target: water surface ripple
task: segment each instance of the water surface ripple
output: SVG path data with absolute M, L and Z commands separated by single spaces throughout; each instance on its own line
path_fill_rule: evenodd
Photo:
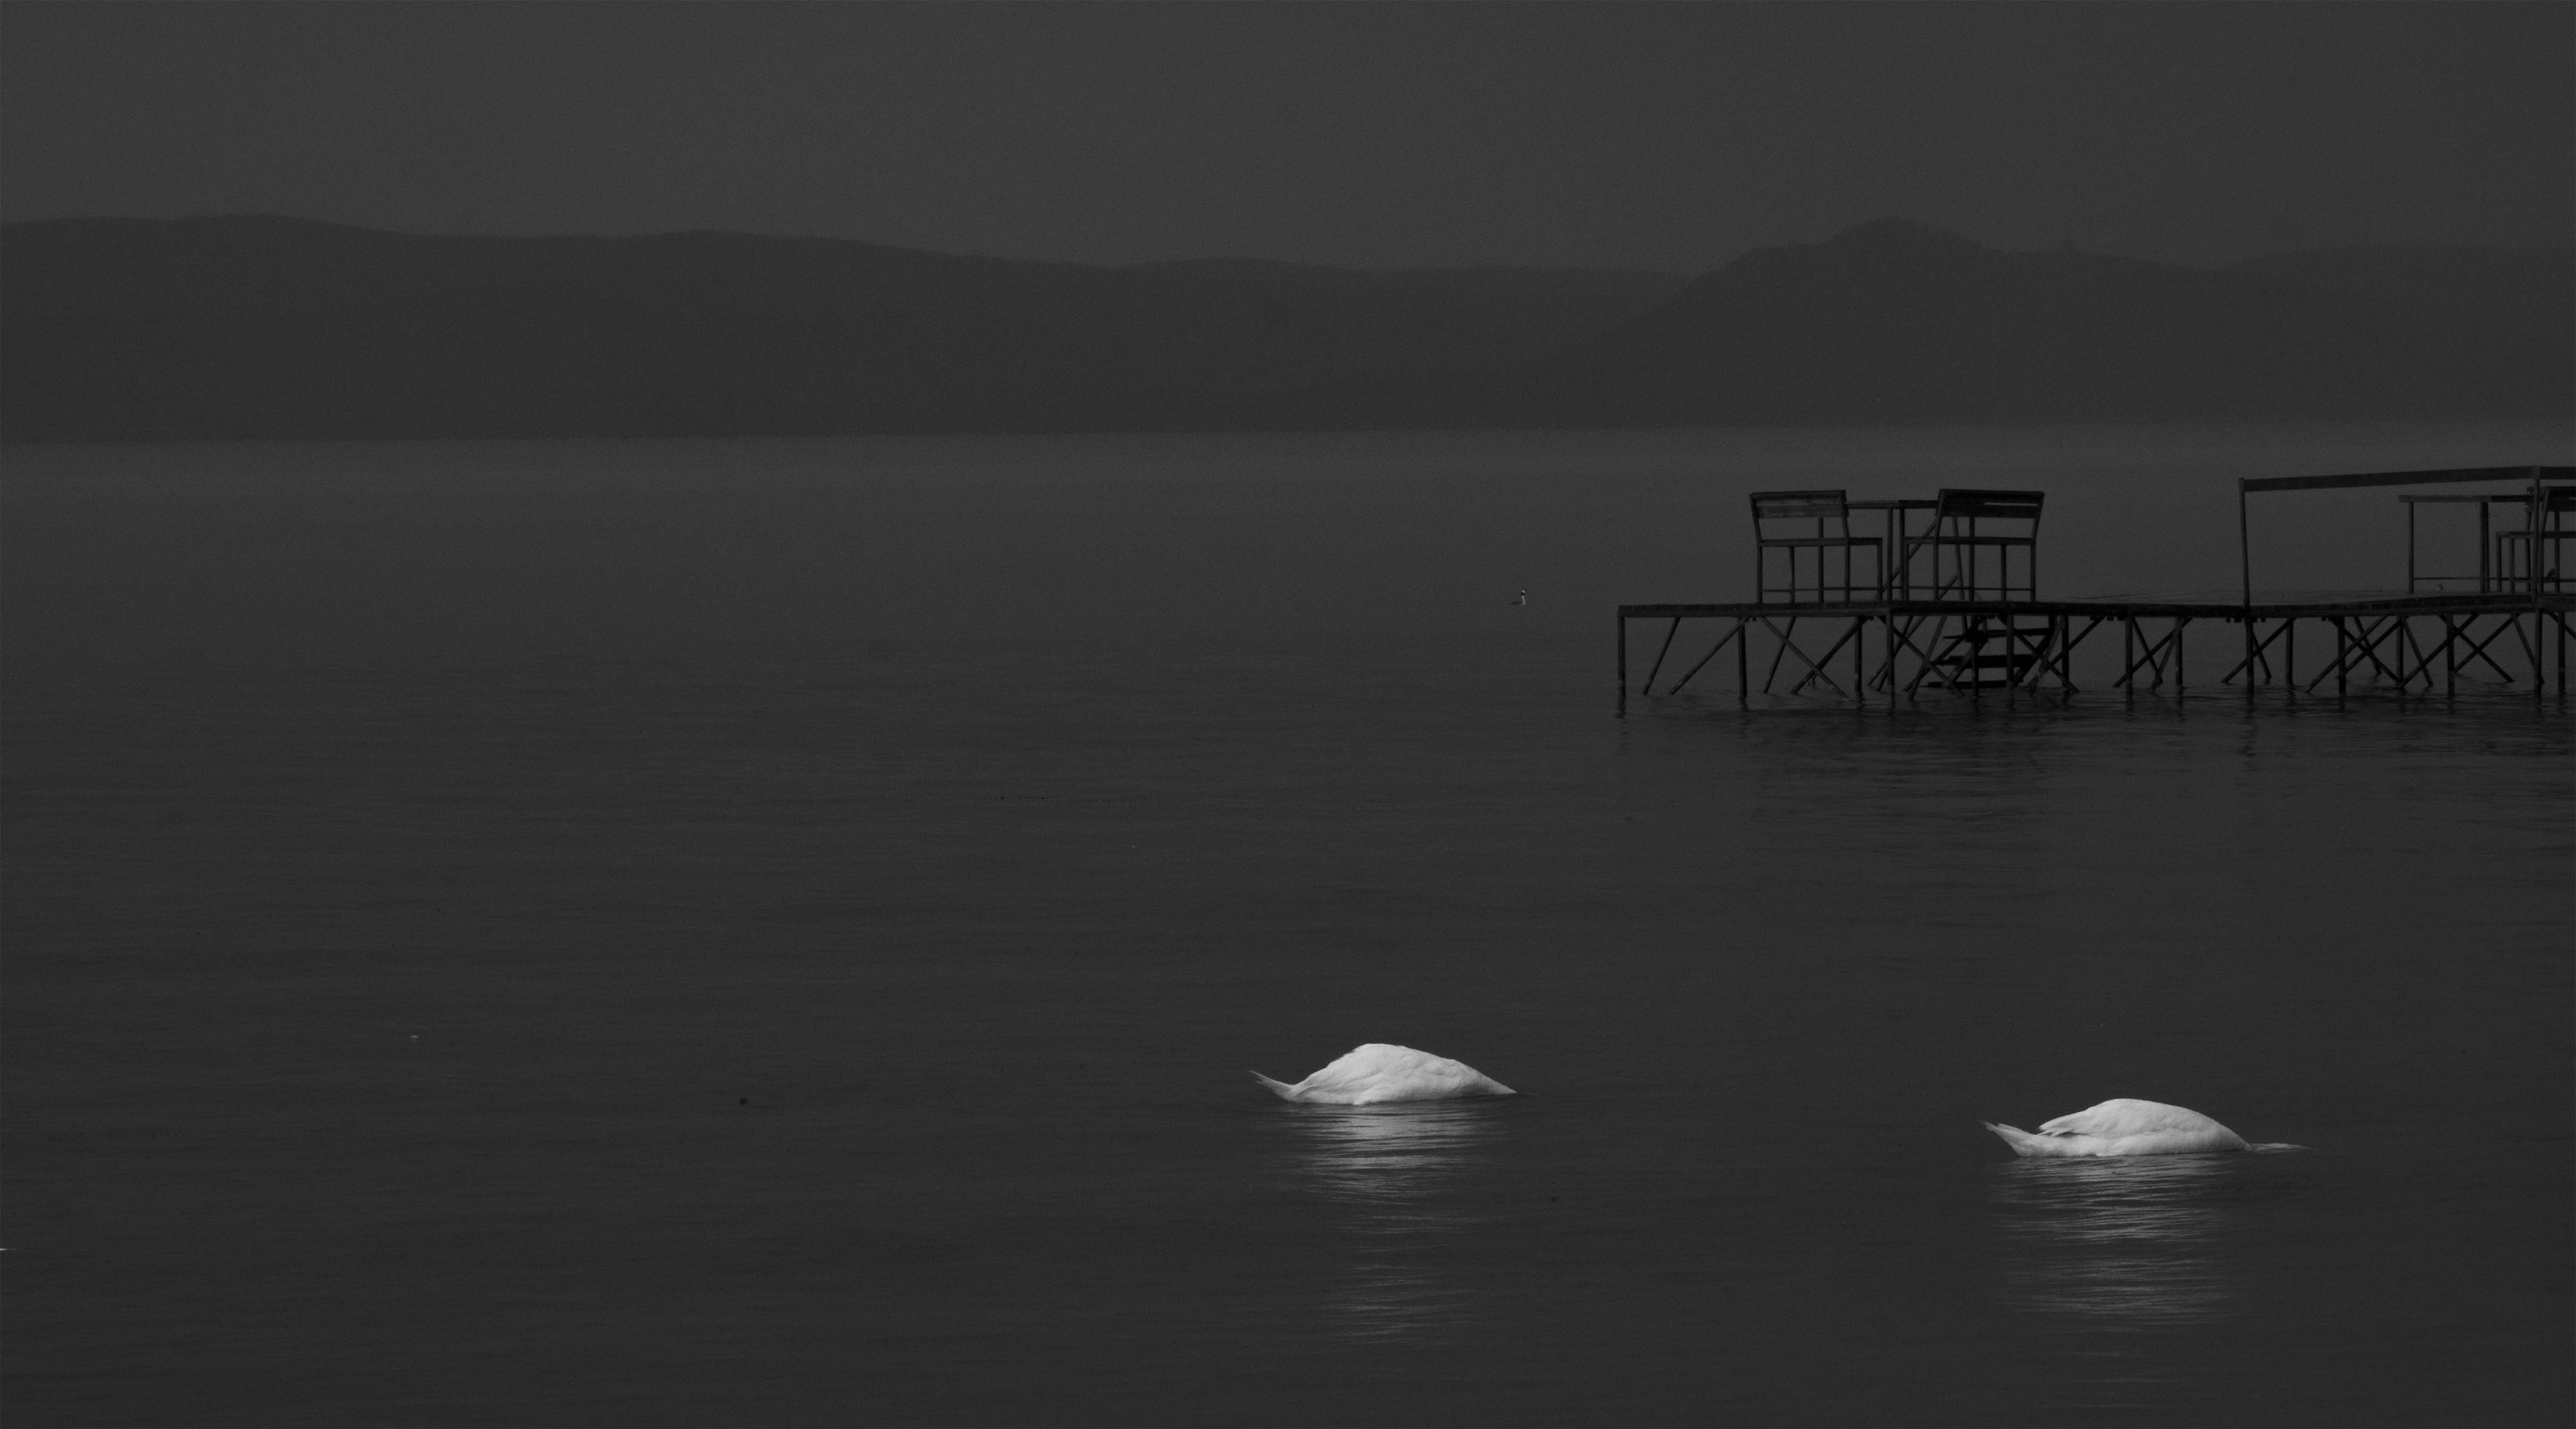
M 99 448 L 13 451 L 0 540 L 9 616 L 7 803 L 8 1417 L 29 1424 L 2554 1424 L 2571 1403 L 2571 714 L 2514 690 L 2257 705 L 2222 697 L 1739 710 L 1719 693 L 1611 707 L 1610 609 L 1621 600 L 1718 599 L 1744 589 L 1743 492 L 1760 487 L 2046 486 L 2054 583 L 2224 585 L 2237 475 L 2568 459 L 2563 430 L 2363 428 Z M 2031 1125 L 2115 1095 L 2176 1102 L 2304 1154 L 2014 1163 L 1979 1120 Z M 1353 1110 L 1281 1104 L 1243 1072 L 1303 1073 L 1368 1040 L 1456 1056 L 1529 1095 L 1490 1102 Z M 2272 532 L 2288 581 L 2353 584 L 2401 513 L 2381 494 Z

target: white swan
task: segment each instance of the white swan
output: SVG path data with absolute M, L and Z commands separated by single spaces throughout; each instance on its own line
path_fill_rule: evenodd
M 2301 1149 L 2282 1144 L 2252 1145 L 2217 1121 L 2186 1108 L 2144 1100 L 2119 1098 L 2044 1123 L 2036 1135 L 2004 1124 L 1982 1123 L 2022 1157 L 2103 1157 L 2236 1151 Z
M 1285 1100 L 1336 1105 L 1366 1105 L 1390 1102 L 1517 1095 L 1514 1090 L 1457 1061 L 1393 1044 L 1363 1044 L 1293 1086 L 1252 1071 L 1253 1078 Z

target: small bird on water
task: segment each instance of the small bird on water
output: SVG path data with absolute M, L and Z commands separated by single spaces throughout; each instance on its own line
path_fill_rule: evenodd
M 1527 602 L 1527 590 L 1522 588 L 1508 604 L 1516 606 L 1525 606 Z

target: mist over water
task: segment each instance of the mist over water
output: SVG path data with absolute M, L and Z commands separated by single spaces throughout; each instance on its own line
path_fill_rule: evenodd
M 1745 490 L 1833 485 L 1870 498 L 1969 484 L 2047 488 L 2042 595 L 2230 588 L 2236 476 L 2570 460 L 2563 429 L 2391 427 L 17 449 L 6 491 L 9 1147 L 8 1414 L 22 1423 L 2554 1423 L 2571 1403 L 2571 719 L 2563 701 L 2469 682 L 2460 696 L 2246 703 L 2196 673 L 2209 697 L 1738 710 L 1728 687 L 1612 712 L 1612 607 L 1749 594 Z M 2115 1095 L 2177 1102 L 2301 1154 L 2016 1163 L 1978 1120 L 2029 1125 Z M 2257 512 L 2258 574 L 2284 588 L 2385 587 L 2403 568 L 2403 511 L 2377 491 Z M 1459 1057 L 1528 1096 L 1386 1109 L 1287 1105 L 1244 1075 L 1299 1076 L 1373 1039 Z

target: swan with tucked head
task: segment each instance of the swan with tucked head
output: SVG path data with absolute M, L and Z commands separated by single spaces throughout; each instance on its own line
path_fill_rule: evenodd
M 1393 1102 L 1518 1095 L 1512 1089 L 1455 1060 L 1392 1044 L 1363 1044 L 1292 1086 L 1252 1071 L 1255 1080 L 1285 1100 L 1318 1104 L 1365 1105 Z
M 2119 1098 L 2043 1123 L 2038 1134 L 1991 1122 L 1982 1123 L 2022 1157 L 2099 1157 L 2303 1149 L 2284 1144 L 2251 1144 L 2214 1119 L 2183 1107 L 2137 1099 Z

